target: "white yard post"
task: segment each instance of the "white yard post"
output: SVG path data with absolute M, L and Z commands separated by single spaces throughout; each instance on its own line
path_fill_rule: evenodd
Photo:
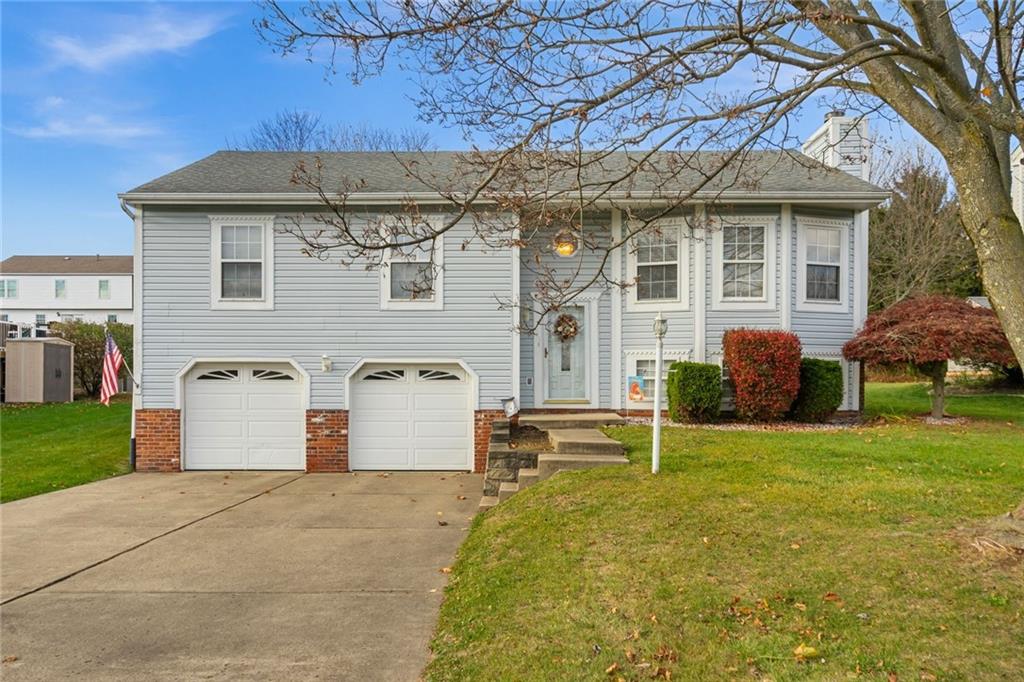
M 652 451 L 652 474 L 658 474 L 660 467 L 661 429 L 662 380 L 663 370 L 663 342 L 668 326 L 660 311 L 654 322 L 653 329 L 656 339 L 655 374 L 655 382 L 653 404 L 653 428 Z

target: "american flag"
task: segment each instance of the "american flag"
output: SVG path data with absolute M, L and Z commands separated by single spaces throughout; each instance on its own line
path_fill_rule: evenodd
M 109 405 L 110 398 L 118 392 L 118 373 L 124 361 L 122 354 L 109 332 L 107 332 L 105 342 L 105 350 L 104 354 L 100 400 L 105 405 Z

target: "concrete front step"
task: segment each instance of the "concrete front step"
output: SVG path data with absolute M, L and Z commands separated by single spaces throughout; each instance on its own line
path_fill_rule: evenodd
M 495 507 L 499 502 L 499 498 L 496 496 L 483 496 L 480 502 L 478 509 L 478 513 L 486 511 L 491 508 Z
M 522 490 L 540 481 L 538 468 L 531 468 L 529 469 L 520 469 L 518 472 L 518 480 L 519 490 Z
M 498 498 L 498 502 L 504 502 L 517 492 L 520 488 L 519 484 L 514 482 L 502 482 L 499 487 Z
M 540 480 L 545 480 L 559 471 L 587 469 L 603 466 L 614 465 L 624 465 L 629 463 L 628 459 L 620 455 L 573 454 L 553 453 L 545 453 L 538 456 L 538 475 Z
M 556 453 L 575 454 L 596 454 L 621 456 L 624 450 L 622 444 L 610 438 L 594 428 L 587 429 L 554 429 L 547 432 L 553 449 Z
M 589 428 L 594 429 L 604 426 L 625 424 L 625 420 L 617 414 L 610 412 L 606 413 L 575 413 L 553 414 L 520 414 L 518 423 L 522 426 L 532 426 L 542 430 Z

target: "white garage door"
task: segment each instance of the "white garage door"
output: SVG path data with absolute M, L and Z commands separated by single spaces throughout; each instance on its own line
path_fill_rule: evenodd
M 302 377 L 290 365 L 272 364 L 216 365 L 197 366 L 187 376 L 185 390 L 185 439 L 184 468 L 189 469 L 271 469 L 300 470 L 305 468 L 304 445 L 304 415 Z
M 351 469 L 404 470 L 468 470 L 473 468 L 473 444 L 471 383 L 464 370 L 457 366 L 447 365 L 404 366 L 400 365 L 375 365 L 360 369 L 351 384 L 349 431 L 349 460 Z

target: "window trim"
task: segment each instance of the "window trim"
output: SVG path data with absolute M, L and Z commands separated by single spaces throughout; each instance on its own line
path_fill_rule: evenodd
M 848 312 L 849 266 L 849 244 L 851 221 L 839 219 L 797 215 L 796 220 L 796 249 L 797 253 L 796 264 L 796 309 L 800 311 L 823 312 Z M 838 230 L 840 235 L 839 282 L 839 301 L 827 301 L 807 298 L 807 268 L 808 262 L 806 254 L 807 240 L 807 228 L 828 229 Z
M 0 299 L 7 300 L 15 300 L 18 298 L 20 286 L 18 278 L 4 278 L 0 279 L 0 283 L 2 283 L 2 287 L 0 287 Z M 10 291 L 9 286 L 12 282 L 14 285 L 14 294 L 10 296 Z
M 656 229 L 660 229 L 663 234 L 668 234 L 670 230 L 674 230 L 677 238 L 677 269 L 678 294 L 676 299 L 643 300 L 638 299 L 638 269 L 640 264 L 637 257 L 635 238 L 631 239 L 627 250 L 627 280 L 633 283 L 629 288 L 626 311 L 687 311 L 690 307 L 690 240 L 683 228 L 690 226 L 689 221 L 681 217 L 658 219 Z M 634 225 L 632 229 L 639 227 Z
M 274 215 L 209 215 L 211 225 L 210 238 L 210 283 L 211 309 L 232 310 L 274 310 Z M 221 244 L 221 231 L 224 226 L 255 225 L 263 227 L 262 272 L 263 283 L 262 290 L 263 296 L 259 299 L 226 299 L 221 296 L 222 277 Z
M 441 234 L 433 241 L 434 255 L 433 296 L 429 299 L 392 299 L 390 285 L 390 267 L 394 258 L 393 249 L 382 249 L 378 281 L 379 287 L 380 310 L 444 310 L 444 267 L 445 235 Z M 429 215 L 423 217 L 435 232 L 443 226 L 444 222 L 440 215 Z M 423 254 L 418 254 L 416 260 L 404 260 L 399 262 L 428 262 L 421 259 Z M 382 229 L 386 228 L 388 222 L 385 218 L 382 222 Z
M 66 278 L 56 278 L 53 280 L 54 284 L 54 300 L 66 300 L 68 291 L 67 282 Z M 57 284 L 61 285 L 59 288 Z
M 111 279 L 97 279 L 97 296 L 99 300 L 111 300 Z M 106 296 L 104 296 L 104 282 L 106 285 Z
M 638 409 L 653 409 L 653 399 L 642 401 L 628 401 L 628 377 L 636 375 L 638 362 L 646 360 L 651 361 L 657 359 L 654 350 L 628 350 L 623 353 L 625 360 L 624 367 L 626 371 L 623 376 L 623 403 L 627 411 Z M 667 381 L 670 364 L 679 361 L 692 361 L 693 353 L 692 348 L 684 348 L 680 350 L 664 350 L 663 355 L 663 369 Z M 667 383 L 663 380 L 663 390 L 662 401 L 663 409 L 668 409 L 667 392 Z
M 712 241 L 711 264 L 712 302 L 711 311 L 756 310 L 775 310 L 777 291 L 776 273 L 777 267 L 777 241 L 779 217 L 774 215 L 753 215 L 749 216 L 716 216 L 711 219 Z M 724 244 L 723 228 L 729 226 L 759 226 L 765 229 L 765 279 L 764 296 L 745 298 L 724 298 L 723 293 Z

